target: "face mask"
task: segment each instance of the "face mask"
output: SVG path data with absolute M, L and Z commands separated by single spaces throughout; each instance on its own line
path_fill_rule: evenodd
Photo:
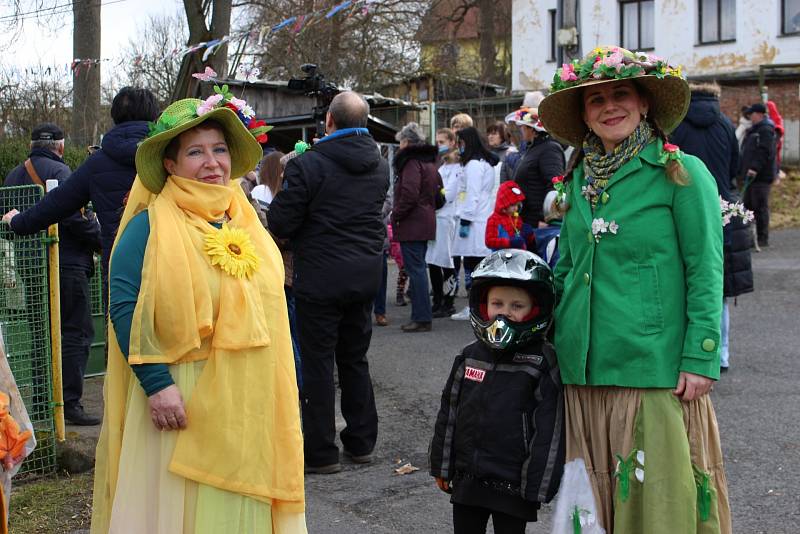
M 463 155 L 465 151 L 465 148 L 460 146 L 458 150 L 460 155 Z
M 446 145 L 439 145 L 438 148 L 438 153 L 440 154 L 444 154 L 448 152 L 449 151 L 449 147 Z

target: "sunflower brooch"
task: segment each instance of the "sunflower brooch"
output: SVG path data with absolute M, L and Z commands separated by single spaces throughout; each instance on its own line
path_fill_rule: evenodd
M 217 265 L 228 274 L 237 278 L 249 277 L 258 268 L 259 260 L 249 236 L 244 230 L 230 227 L 224 223 L 221 229 L 208 232 L 205 237 L 205 250 L 211 259 L 212 265 Z

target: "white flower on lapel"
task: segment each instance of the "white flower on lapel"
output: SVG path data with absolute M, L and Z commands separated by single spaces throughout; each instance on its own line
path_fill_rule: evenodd
M 598 243 L 604 233 L 618 234 L 619 226 L 614 220 L 608 222 L 601 218 L 596 218 L 592 220 L 591 230 L 596 242 Z

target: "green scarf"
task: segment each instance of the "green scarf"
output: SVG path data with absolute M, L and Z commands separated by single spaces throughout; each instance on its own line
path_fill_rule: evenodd
M 584 173 L 588 184 L 582 190 L 594 209 L 611 176 L 624 164 L 635 157 L 651 140 L 653 136 L 652 129 L 647 121 L 642 120 L 632 134 L 621 143 L 610 153 L 606 153 L 605 148 L 601 140 L 594 132 L 590 131 L 586 136 L 583 143 L 584 161 Z

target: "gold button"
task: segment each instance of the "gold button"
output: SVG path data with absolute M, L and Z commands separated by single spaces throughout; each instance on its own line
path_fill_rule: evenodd
M 601 196 L 601 201 L 603 204 L 607 204 L 610 198 L 609 194 L 606 192 L 604 192 Z
M 588 273 L 584 273 L 584 281 L 587 286 L 590 284 L 591 278 L 590 274 Z
M 715 350 L 716 345 L 715 341 L 709 338 L 707 338 L 703 340 L 702 345 L 701 345 L 703 350 L 707 352 L 711 352 Z

